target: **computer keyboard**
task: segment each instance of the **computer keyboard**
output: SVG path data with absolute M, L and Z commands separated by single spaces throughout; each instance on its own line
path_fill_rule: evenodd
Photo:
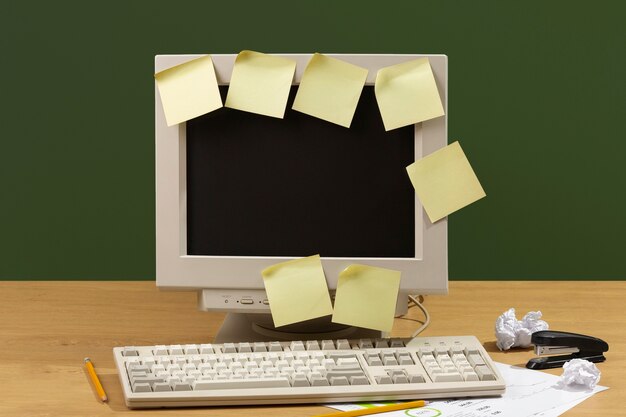
M 454 336 L 450 337 L 431 337 L 376 339 L 273 342 L 171 345 L 114 348 L 114 355 L 127 406 L 131 408 L 305 403 L 355 402 L 371 401 L 485 396 L 503 394 L 506 384 L 486 351 L 474 336 Z

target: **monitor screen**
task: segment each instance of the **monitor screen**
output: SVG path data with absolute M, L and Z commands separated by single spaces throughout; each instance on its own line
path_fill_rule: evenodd
M 187 238 L 187 254 L 214 256 L 286 256 L 301 257 L 319 253 L 322 257 L 379 258 L 411 258 L 415 256 L 415 202 L 414 191 L 405 169 L 415 158 L 414 126 L 385 132 L 372 85 L 365 86 L 350 128 L 345 128 L 290 109 L 298 87 L 292 86 L 284 120 L 226 108 L 191 120 L 186 124 Z M 221 92 L 224 99 L 228 88 L 222 85 Z

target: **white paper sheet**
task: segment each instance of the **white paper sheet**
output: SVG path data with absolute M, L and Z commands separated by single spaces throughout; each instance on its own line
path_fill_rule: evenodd
M 570 388 L 559 388 L 557 384 L 559 380 L 558 376 L 505 364 L 495 363 L 508 385 L 505 394 L 501 397 L 469 399 L 434 400 L 427 406 L 422 408 L 385 413 L 385 417 L 435 417 L 491 417 L 495 416 L 518 417 L 538 416 L 543 417 L 555 417 L 560 415 L 596 393 L 609 388 L 597 385 L 594 390 Z M 344 411 L 366 408 L 358 404 L 335 404 L 330 407 Z

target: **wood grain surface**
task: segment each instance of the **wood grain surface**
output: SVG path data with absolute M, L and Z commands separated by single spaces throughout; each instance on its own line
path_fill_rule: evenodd
M 141 410 L 130 410 L 125 406 L 112 355 L 112 348 L 116 346 L 166 344 L 210 343 L 224 318 L 223 314 L 196 311 L 196 293 L 159 291 L 153 282 L 93 282 L 57 281 L 53 282 L 0 282 L 0 416 L 255 416 L 311 416 L 331 411 L 320 405 Z M 626 392 L 626 321 L 624 317 L 626 298 L 626 282 L 452 281 L 448 296 L 427 296 L 425 304 L 432 316 L 432 323 L 421 335 L 434 336 L 471 334 L 477 336 L 495 361 L 523 366 L 534 354 L 531 349 L 515 349 L 502 353 L 495 347 L 494 320 L 509 307 L 515 307 L 519 318 L 531 310 L 541 310 L 551 329 L 588 334 L 604 339 L 610 346 L 606 363 L 597 364 L 602 373 L 600 384 L 610 387 L 569 411 L 566 416 L 593 416 L 626 415 L 623 399 Z M 83 359 L 86 355 L 92 359 L 110 400 L 107 404 L 100 403 L 83 367 Z M 413 307 L 406 318 L 396 318 L 392 335 L 408 337 L 419 324 L 421 313 Z M 562 369 L 548 371 L 558 375 Z

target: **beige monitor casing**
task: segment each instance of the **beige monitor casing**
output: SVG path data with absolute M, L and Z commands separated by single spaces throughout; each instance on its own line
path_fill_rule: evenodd
M 269 313 L 261 273 L 265 267 L 294 258 L 287 257 L 221 256 L 187 256 L 186 183 L 186 124 L 167 126 L 158 91 L 155 84 L 156 187 L 156 285 L 162 289 L 199 291 L 200 309 L 218 311 L 260 313 Z M 415 203 L 415 255 L 411 258 L 321 258 L 330 291 L 336 288 L 339 273 L 350 264 L 359 263 L 402 271 L 399 297 L 405 301 L 398 303 L 398 314 L 406 309 L 406 294 L 447 294 L 448 280 L 447 243 L 447 219 L 431 224 L 416 196 Z M 377 71 L 381 68 L 424 57 L 429 59 L 446 113 L 445 116 L 415 124 L 415 161 L 447 145 L 447 55 L 361 55 L 327 54 L 369 70 L 366 85 L 374 85 Z M 236 55 L 211 55 L 219 85 L 228 85 Z M 203 55 L 157 55 L 155 59 L 155 73 L 188 61 Z M 297 61 L 294 84 L 298 84 L 312 54 L 275 54 Z M 252 299 L 251 303 L 235 302 Z

